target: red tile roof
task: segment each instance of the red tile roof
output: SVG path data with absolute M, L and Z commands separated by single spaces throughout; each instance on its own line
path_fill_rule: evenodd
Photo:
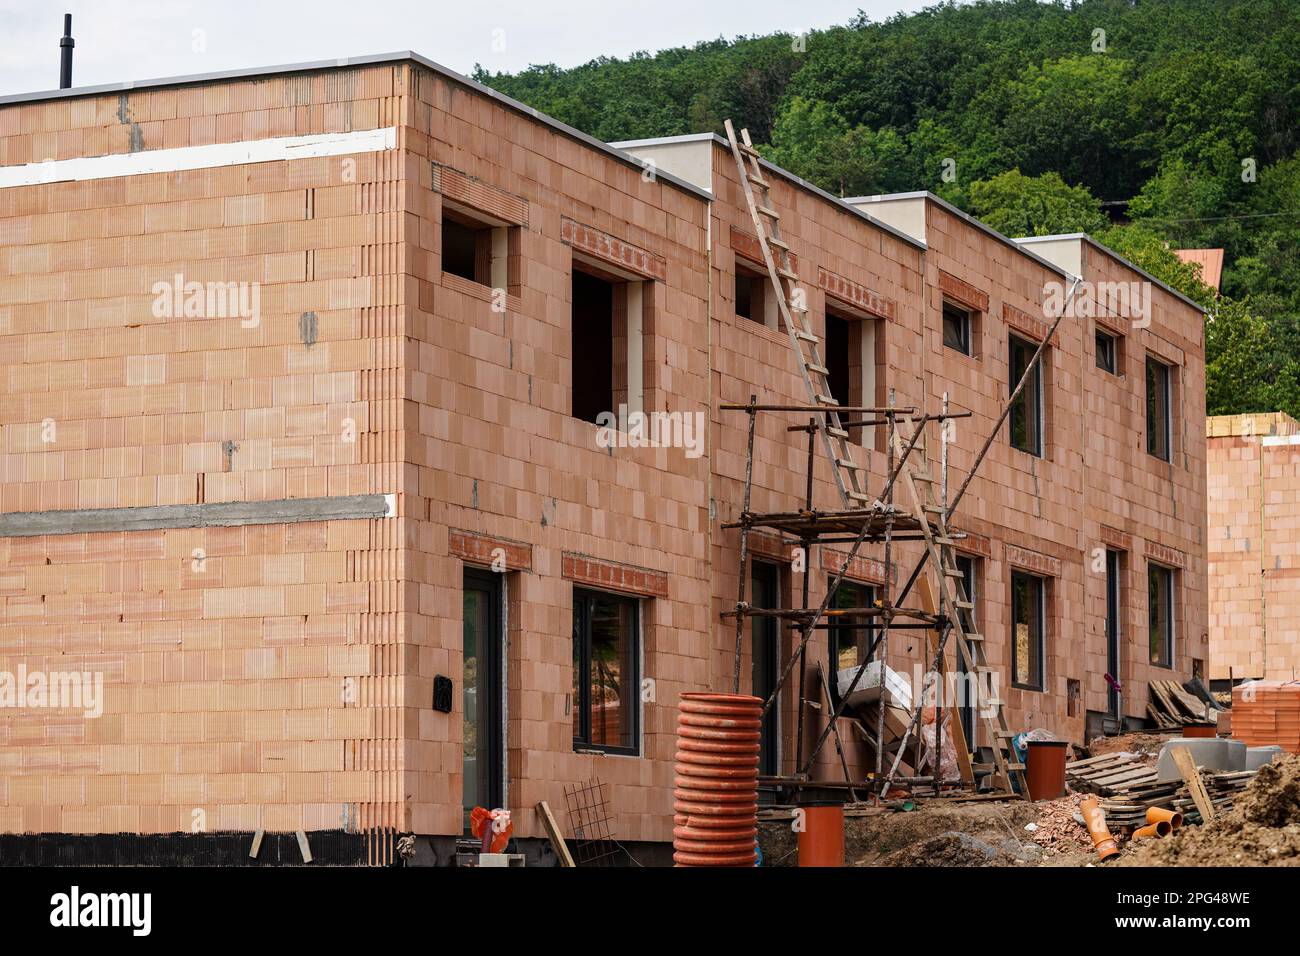
M 1187 249 L 1173 250 L 1175 255 L 1185 263 L 1195 263 L 1201 265 L 1201 280 L 1217 293 L 1220 289 L 1220 283 L 1224 259 L 1224 250 L 1220 248 L 1212 249 Z

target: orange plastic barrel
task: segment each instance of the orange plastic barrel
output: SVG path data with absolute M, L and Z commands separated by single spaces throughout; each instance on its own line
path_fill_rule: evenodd
M 1185 725 L 1182 730 L 1182 736 L 1185 738 L 1213 738 L 1217 736 L 1217 725 L 1206 723 L 1204 724 L 1195 724 Z
M 674 862 L 676 866 L 753 867 L 757 860 L 757 786 L 762 700 L 753 696 L 729 694 L 683 693 L 679 705 L 674 790 Z
M 1026 778 L 1030 799 L 1035 801 L 1058 799 L 1066 794 L 1066 760 L 1068 741 L 1029 741 L 1027 745 Z
M 844 815 L 842 801 L 827 801 L 815 803 L 799 803 L 804 816 L 804 828 L 798 835 L 798 867 L 844 867 Z

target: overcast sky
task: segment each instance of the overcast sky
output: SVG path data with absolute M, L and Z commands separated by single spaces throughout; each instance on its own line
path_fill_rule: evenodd
M 573 66 L 602 55 L 615 56 L 688 44 L 700 40 L 784 31 L 794 33 L 848 22 L 861 7 L 875 21 L 933 4 L 934 0 L 589 0 L 550 3 L 543 0 L 422 0 L 115 0 L 0 0 L 0 95 L 57 89 L 62 13 L 74 14 L 74 86 L 81 86 L 408 50 L 412 50 L 465 74 L 478 62 L 490 70 L 516 71 L 536 62 Z

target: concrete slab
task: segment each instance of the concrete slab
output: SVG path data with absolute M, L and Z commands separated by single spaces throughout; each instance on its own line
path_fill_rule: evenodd
M 369 519 L 396 516 L 393 495 L 373 494 L 264 501 L 95 509 L 82 509 L 0 514 L 0 537 L 22 537 L 83 533 L 248 525 L 330 520 Z
M 1195 763 L 1200 767 L 1220 771 L 1241 771 L 1246 769 L 1246 745 L 1239 741 L 1215 738 L 1173 738 L 1162 747 L 1157 764 L 1157 775 L 1160 782 L 1176 781 L 1181 779 L 1170 748 L 1181 746 L 1191 750 Z

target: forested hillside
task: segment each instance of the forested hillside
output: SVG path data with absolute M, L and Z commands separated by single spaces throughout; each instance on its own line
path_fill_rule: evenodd
M 770 159 L 841 196 L 929 188 L 1010 235 L 1086 231 L 1211 307 L 1213 319 L 1207 326 L 1208 408 L 1210 414 L 1283 409 L 1300 418 L 1300 0 L 1085 0 L 1077 3 L 985 2 L 943 5 L 875 24 L 860 15 L 842 27 L 805 34 L 721 39 L 624 59 L 602 58 L 570 70 L 540 65 L 515 75 L 475 71 L 477 79 L 606 141 L 721 129 L 725 117 L 747 127 Z M 1226 264 L 1218 302 L 1168 248 L 1225 247 Z

